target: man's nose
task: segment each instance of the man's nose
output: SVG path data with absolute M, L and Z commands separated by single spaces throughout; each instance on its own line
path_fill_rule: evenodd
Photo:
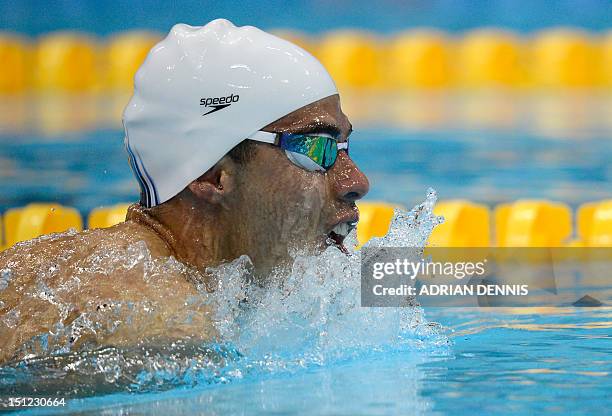
M 365 174 L 361 171 L 344 151 L 340 151 L 338 155 L 337 159 L 334 165 L 329 171 L 332 189 L 337 198 L 343 201 L 350 202 L 354 202 L 364 197 L 369 192 L 369 182 Z

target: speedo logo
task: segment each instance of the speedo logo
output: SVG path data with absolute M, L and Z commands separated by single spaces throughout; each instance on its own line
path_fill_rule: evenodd
M 225 97 L 203 98 L 200 99 L 200 105 L 210 109 L 211 110 L 201 115 L 203 116 L 210 114 L 228 107 L 233 103 L 239 102 L 239 95 L 230 94 L 232 95 Z

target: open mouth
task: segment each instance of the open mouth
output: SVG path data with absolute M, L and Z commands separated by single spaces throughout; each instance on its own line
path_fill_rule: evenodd
M 333 229 L 327 234 L 326 243 L 327 246 L 335 246 L 344 253 L 348 254 L 348 250 L 343 243 L 346 237 L 352 230 L 356 228 L 357 221 L 348 221 L 344 222 L 341 222 L 335 225 Z

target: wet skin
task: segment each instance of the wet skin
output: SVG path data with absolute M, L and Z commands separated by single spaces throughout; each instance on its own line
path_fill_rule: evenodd
M 227 155 L 207 172 L 166 203 L 150 209 L 135 205 L 130 208 L 126 221 L 113 227 L 24 243 L 0 253 L 0 269 L 10 269 L 11 276 L 8 287 L 0 293 L 0 362 L 20 358 L 32 349 L 21 348 L 31 337 L 53 331 L 59 321 L 66 327 L 84 314 L 97 316 L 106 311 L 111 302 L 153 303 L 155 313 L 135 317 L 130 325 L 120 324 L 111 331 L 97 329 L 68 341 L 71 348 L 111 345 L 135 345 L 144 340 L 177 339 L 207 340 L 215 337 L 207 306 L 188 304 L 185 300 L 197 296 L 197 282 L 210 290 L 214 290 L 214 282 L 209 281 L 204 270 L 247 254 L 253 263 L 253 279 L 263 285 L 271 270 L 291 264 L 290 252 L 297 249 L 315 251 L 325 246 L 331 229 L 340 222 L 354 222 L 359 218 L 355 202 L 367 193 L 369 186 L 367 179 L 342 149 L 333 167 L 326 172 L 309 172 L 293 164 L 279 147 L 257 142 L 253 158 L 241 165 Z M 334 95 L 304 107 L 272 123 L 262 130 L 271 132 L 332 133 L 345 142 L 352 129 L 347 117 L 342 113 L 339 97 Z M 164 268 L 155 284 L 143 283 L 146 267 L 141 264 L 120 265 L 109 270 L 98 266 L 101 258 L 120 257 L 139 245 L 147 246 L 150 264 L 162 265 L 170 258 L 177 259 L 181 267 Z M 191 318 L 190 325 L 176 325 L 188 306 Z M 41 280 L 54 296 L 38 296 Z

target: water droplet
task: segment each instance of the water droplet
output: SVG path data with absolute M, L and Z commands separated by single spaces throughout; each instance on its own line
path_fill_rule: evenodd
M 1 270 L 0 271 L 0 291 L 1 291 L 7 288 L 12 277 L 12 274 L 11 269 L 6 268 Z

